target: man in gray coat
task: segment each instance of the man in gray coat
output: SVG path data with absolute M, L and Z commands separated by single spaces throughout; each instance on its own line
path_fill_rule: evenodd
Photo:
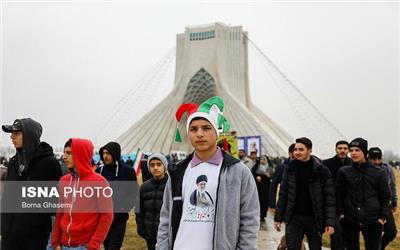
M 187 130 L 189 139 L 195 151 L 185 159 L 172 166 L 169 170 L 170 178 L 167 183 L 163 199 L 163 204 L 160 215 L 160 223 L 158 231 L 156 249 L 160 250 L 201 249 L 242 249 L 251 250 L 256 249 L 257 234 L 259 229 L 259 205 L 255 181 L 249 169 L 237 159 L 217 148 L 217 140 L 220 130 L 225 132 L 229 129 L 229 125 L 222 114 L 223 102 L 219 97 L 212 97 L 199 106 L 195 104 L 184 104 L 178 110 L 176 115 L 178 122 L 184 113 L 188 111 Z M 191 202 L 191 197 L 195 190 L 199 190 L 201 185 L 201 192 L 196 193 L 197 202 Z

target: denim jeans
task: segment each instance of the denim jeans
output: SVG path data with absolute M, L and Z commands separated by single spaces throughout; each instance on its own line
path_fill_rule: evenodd
M 60 249 L 65 250 L 85 250 L 88 248 L 85 246 L 71 247 L 62 246 L 62 248 Z
M 51 244 L 52 236 L 52 232 L 51 230 L 47 245 L 46 250 L 54 250 Z M 54 226 L 55 220 L 55 216 L 53 216 L 55 215 L 51 216 L 52 224 L 51 229 L 52 227 L 52 231 Z

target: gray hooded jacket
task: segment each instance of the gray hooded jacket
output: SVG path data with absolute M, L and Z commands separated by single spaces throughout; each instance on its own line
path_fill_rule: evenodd
M 224 159 L 221 168 L 217 193 L 214 232 L 213 245 L 213 249 L 218 250 L 226 250 L 243 249 L 250 250 L 257 249 L 256 244 L 259 227 L 259 214 L 260 210 L 256 185 L 251 172 L 242 162 L 223 152 Z M 171 167 L 169 171 L 170 177 L 164 192 L 163 205 L 160 214 L 160 224 L 158 230 L 156 250 L 168 250 L 172 249 L 182 214 L 182 199 L 179 194 L 182 190 L 182 181 L 185 170 L 194 155 L 189 155 L 186 159 Z

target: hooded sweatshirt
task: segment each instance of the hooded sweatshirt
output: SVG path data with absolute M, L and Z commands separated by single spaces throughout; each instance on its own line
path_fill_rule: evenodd
M 39 123 L 29 118 L 19 119 L 22 125 L 23 139 L 23 147 L 17 150 L 17 153 L 10 160 L 7 170 L 6 181 L 58 181 L 62 174 L 59 163 L 54 156 L 52 147 L 45 142 L 40 142 L 40 137 L 42 133 L 42 128 Z M 23 237 L 48 237 L 51 230 L 51 214 L 47 213 L 1 213 L 1 236 L 11 239 L 17 239 Z M 5 183 L 2 201 L 11 200 L 19 191 L 14 190 Z M 1 205 L 6 204 L 3 201 Z
M 66 187 L 76 188 L 76 190 L 94 187 L 99 187 L 103 189 L 109 187 L 108 182 L 100 175 L 94 172 L 91 164 L 91 160 L 93 155 L 93 145 L 89 140 L 83 139 L 72 139 L 72 155 L 75 166 L 75 171 L 61 177 L 59 186 L 60 190 L 60 204 L 70 204 L 70 207 L 58 208 L 52 236 L 52 244 L 54 248 L 60 245 L 71 247 L 86 245 L 88 250 L 99 250 L 101 244 L 105 239 L 113 219 L 112 206 L 112 198 L 103 196 L 88 198 L 82 197 L 78 194 L 74 199 L 71 195 L 66 195 Z
M 45 142 L 40 142 L 40 138 L 42 134 L 42 126 L 37 122 L 29 118 L 19 119 L 19 120 L 22 125 L 23 139 L 23 147 L 17 150 L 16 155 L 10 159 L 10 164 L 12 169 L 9 169 L 8 181 L 23 180 L 32 180 L 32 176 L 36 180 L 50 181 L 51 180 L 58 180 L 61 176 L 61 170 L 59 164 L 53 169 L 48 170 L 56 170 L 54 171 L 50 171 L 51 176 L 47 176 L 45 171 L 38 171 L 32 169 L 31 164 L 35 162 L 39 159 L 49 157 L 53 160 L 56 161 L 54 157 L 53 150 L 51 146 Z
M 42 134 L 42 126 L 37 122 L 29 118 L 24 118 L 26 119 L 20 119 L 23 129 L 24 139 L 23 144 L 23 148 L 21 149 L 17 149 L 17 155 L 19 163 L 25 165 L 23 166 L 28 166 L 33 157 L 33 155 L 36 150 L 39 146 L 40 142 L 40 138 Z
M 119 144 L 115 142 L 109 142 L 104 146 L 100 148 L 99 152 L 101 160 L 104 162 L 103 153 L 105 149 L 110 153 L 112 157 L 114 162 L 110 164 L 106 164 L 96 169 L 96 172 L 102 175 L 106 179 L 108 180 L 110 184 L 114 191 L 113 196 L 114 211 L 118 211 L 114 214 L 114 218 L 113 223 L 119 223 L 128 221 L 129 216 L 128 212 L 132 209 L 137 198 L 139 189 L 136 180 L 137 180 L 135 171 L 132 167 L 127 167 L 121 159 L 121 148 Z M 129 182 L 131 188 L 126 188 L 122 189 L 117 183 L 125 182 Z

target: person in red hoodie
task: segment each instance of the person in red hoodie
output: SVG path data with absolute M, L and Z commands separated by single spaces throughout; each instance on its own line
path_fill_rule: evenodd
M 59 207 L 57 211 L 55 224 L 53 230 L 52 241 L 52 245 L 55 250 L 98 250 L 105 239 L 113 220 L 113 214 L 112 201 L 109 184 L 104 177 L 94 172 L 91 164 L 91 160 L 93 156 L 93 144 L 87 139 L 72 138 L 65 145 L 63 158 L 70 171 L 70 173 L 61 177 L 59 185 Z

